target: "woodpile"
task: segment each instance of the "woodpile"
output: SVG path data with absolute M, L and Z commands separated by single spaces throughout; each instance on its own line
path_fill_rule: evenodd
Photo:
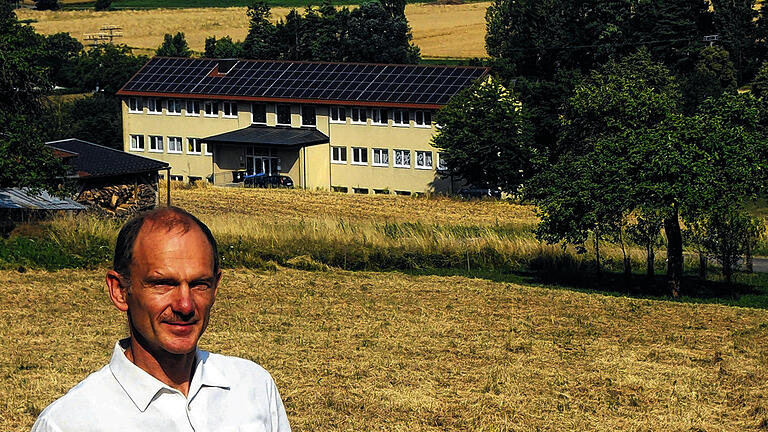
M 141 183 L 136 185 L 121 184 L 117 185 L 107 185 L 83 190 L 78 197 L 77 201 L 90 207 L 93 211 L 101 212 L 109 216 L 122 217 L 130 216 L 136 213 L 144 210 L 154 208 L 156 201 L 156 192 L 149 184 Z

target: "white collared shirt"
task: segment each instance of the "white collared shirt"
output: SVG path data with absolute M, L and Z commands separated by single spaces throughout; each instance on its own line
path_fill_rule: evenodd
M 255 363 L 244 359 L 214 354 L 200 350 L 196 352 L 197 365 L 189 387 L 188 397 L 158 380 L 128 360 L 124 353 L 127 339 L 117 342 L 110 363 L 86 378 L 42 412 L 32 428 L 32 432 L 148 431 L 169 432 L 239 431 L 290 432 L 290 428 L 282 402 L 273 380 L 267 371 Z

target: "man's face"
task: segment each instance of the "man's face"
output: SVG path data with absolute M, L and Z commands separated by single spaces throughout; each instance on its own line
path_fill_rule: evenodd
M 186 233 L 176 226 L 170 230 L 164 227 L 154 228 L 152 221 L 147 221 L 141 229 L 134 244 L 130 292 L 126 295 L 129 317 L 135 336 L 144 340 L 139 342 L 152 354 L 186 354 L 195 350 L 198 341 L 207 326 L 210 310 L 214 302 L 219 276 L 213 272 L 212 249 L 203 232 L 195 225 Z

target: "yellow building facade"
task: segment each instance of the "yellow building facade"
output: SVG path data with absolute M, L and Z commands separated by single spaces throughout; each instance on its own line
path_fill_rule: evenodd
M 237 60 L 176 59 L 154 58 L 121 90 L 124 150 L 170 163 L 170 179 L 185 181 L 207 180 L 219 185 L 237 183 L 245 175 L 288 175 L 297 187 L 326 189 L 352 193 L 398 193 L 453 192 L 453 181 L 444 169 L 440 150 L 430 144 L 437 128 L 431 118 L 442 102 L 486 73 L 484 68 L 468 68 L 430 67 L 387 65 L 355 65 L 299 62 L 264 62 Z M 453 85 L 428 87 L 429 77 L 438 74 L 446 76 Z M 366 90 L 372 87 L 404 90 L 393 95 Z M 384 82 L 376 83 L 387 72 L 404 71 Z M 438 96 L 427 96 L 426 88 L 441 90 Z M 463 81 L 451 80 L 451 74 L 464 76 Z M 414 103 L 429 97 L 431 103 Z M 417 97 L 408 94 L 408 89 L 416 90 Z M 281 91 L 289 96 L 278 97 Z

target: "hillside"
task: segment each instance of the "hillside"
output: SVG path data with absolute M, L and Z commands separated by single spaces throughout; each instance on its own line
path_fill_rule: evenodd
M 205 38 L 209 36 L 223 37 L 229 35 L 235 40 L 243 40 L 247 33 L 248 23 L 244 8 L 224 8 L 162 9 L 158 10 L 122 10 L 107 12 L 96 12 L 92 10 L 72 11 L 38 11 L 27 9 L 18 10 L 17 15 L 22 20 L 31 19 L 37 32 L 44 34 L 67 32 L 82 41 L 84 33 L 97 33 L 103 25 L 120 25 L 125 36 L 118 41 L 132 47 L 154 50 L 161 44 L 165 33 L 184 32 L 191 49 L 202 53 Z M 485 11 L 490 3 L 482 2 L 454 5 L 422 4 L 409 4 L 406 8 L 406 14 L 413 31 L 413 42 L 420 47 L 422 56 L 429 57 L 486 57 L 484 42 L 485 32 Z M 289 12 L 289 8 L 273 8 L 273 21 L 282 18 Z

